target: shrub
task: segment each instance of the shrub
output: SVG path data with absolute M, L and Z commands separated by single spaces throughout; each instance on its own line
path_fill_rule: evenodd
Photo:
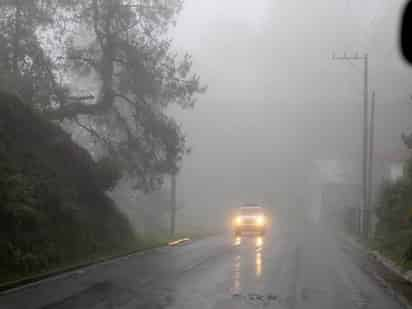
M 105 195 L 104 190 L 113 186 L 119 177 L 116 165 L 106 158 L 96 164 L 86 151 L 71 141 L 70 137 L 58 127 L 39 116 L 14 97 L 0 93 L 0 247 L 0 267 L 2 280 L 48 269 L 53 267 L 86 259 L 89 256 L 114 252 L 135 244 L 134 234 L 126 218 L 118 211 L 113 202 Z

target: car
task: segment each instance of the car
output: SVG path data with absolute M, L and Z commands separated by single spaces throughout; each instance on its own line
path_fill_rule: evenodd
M 252 205 L 242 206 L 237 209 L 235 217 L 233 219 L 233 230 L 236 237 L 246 234 L 256 234 L 260 236 L 264 235 L 266 231 L 267 221 L 263 207 Z

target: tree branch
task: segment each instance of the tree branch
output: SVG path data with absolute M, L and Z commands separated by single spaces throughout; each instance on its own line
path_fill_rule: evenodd
M 80 127 L 86 131 L 92 136 L 103 142 L 108 149 L 110 153 L 115 153 L 115 149 L 113 146 L 111 141 L 107 138 L 101 135 L 94 129 L 85 125 L 86 124 L 81 123 L 78 117 L 76 117 L 75 119 L 74 117 L 74 122 Z
M 132 101 L 131 99 L 124 95 L 119 93 L 114 93 L 114 97 L 118 97 L 124 100 L 130 104 L 133 105 L 137 105 L 135 104 L 139 102 L 136 102 Z
M 67 99 L 72 101 L 73 102 L 74 100 L 74 104 L 76 102 L 87 100 L 91 100 L 95 98 L 93 95 L 89 95 L 85 96 L 68 96 Z
M 134 106 L 135 106 L 140 103 L 140 104 L 144 105 L 148 105 L 148 103 L 143 97 L 135 95 L 136 97 L 136 101 L 131 100 L 130 98 L 122 94 L 118 93 L 114 93 L 114 96 L 117 97 L 118 97 L 124 100 L 130 104 Z
M 104 44 L 102 33 L 98 28 L 98 22 L 99 16 L 98 5 L 97 0 L 94 0 L 92 5 L 93 7 L 93 22 L 94 30 L 101 47 L 103 48 Z
M 93 67 L 95 67 L 97 66 L 96 61 L 91 58 L 84 57 L 80 56 L 68 56 L 70 57 L 66 57 L 70 60 L 78 60 L 83 62 Z
M 105 104 L 101 103 L 93 104 L 89 104 L 77 102 L 78 103 L 74 103 L 63 105 L 56 109 L 45 112 L 46 117 L 52 120 L 62 120 L 66 118 L 73 118 L 79 115 L 96 115 L 101 114 L 108 110 L 112 106 Z

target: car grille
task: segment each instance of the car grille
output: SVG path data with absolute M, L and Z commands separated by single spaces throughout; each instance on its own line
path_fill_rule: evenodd
M 254 224 L 255 223 L 255 219 L 253 218 L 246 218 L 248 219 L 244 219 L 243 223 L 246 224 Z

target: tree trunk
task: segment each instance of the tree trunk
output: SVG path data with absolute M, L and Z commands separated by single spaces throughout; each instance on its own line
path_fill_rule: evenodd
M 102 52 L 101 73 L 102 85 L 100 91 L 100 103 L 106 106 L 112 106 L 114 98 L 113 87 L 114 61 L 115 53 L 115 43 L 113 40 L 113 35 L 111 32 L 111 24 L 113 21 L 113 7 L 110 3 L 105 7 L 103 3 L 99 11 L 99 3 L 95 0 L 94 3 L 94 10 L 95 14 L 94 19 L 95 26 L 94 24 L 95 33 L 99 41 Z M 103 29 L 99 28 L 102 23 L 103 25 Z
M 13 41 L 13 47 L 12 66 L 13 72 L 16 84 L 18 82 L 19 78 L 18 60 L 19 54 L 20 29 L 21 4 L 19 0 L 15 0 L 15 16 L 14 25 L 15 27 L 14 32 L 15 30 Z
M 113 104 L 114 97 L 113 90 L 113 80 L 114 66 L 113 62 L 114 56 L 114 47 L 110 38 L 107 38 L 107 41 L 103 49 L 102 70 L 102 84 L 100 92 L 101 92 L 101 98 L 103 105 L 109 106 Z

